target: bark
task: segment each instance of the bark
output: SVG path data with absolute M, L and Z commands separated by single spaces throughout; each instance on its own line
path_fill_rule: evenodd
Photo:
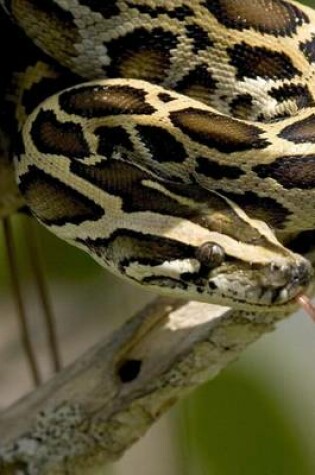
M 232 312 L 230 308 L 194 302 L 187 302 L 166 298 L 159 298 L 132 318 L 112 335 L 102 341 L 44 385 L 9 408 L 0 415 L 1 446 L 0 451 L 0 473 L 4 475 L 20 475 L 91 474 L 106 463 L 117 459 L 150 428 L 155 421 L 181 398 L 204 382 L 215 377 L 219 371 L 235 360 L 248 345 L 273 328 L 276 321 L 280 316 L 270 315 L 250 315 L 243 312 Z

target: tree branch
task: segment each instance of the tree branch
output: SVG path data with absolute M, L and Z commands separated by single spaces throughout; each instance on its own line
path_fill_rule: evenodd
M 108 338 L 101 342 L 47 383 L 17 403 L 0 415 L 1 446 L 0 451 L 0 473 L 4 475 L 35 475 L 92 474 L 95 469 L 120 457 L 126 449 L 141 437 L 156 419 L 190 391 L 215 375 L 237 357 L 250 344 L 263 334 L 271 330 L 278 317 L 271 315 L 259 315 L 251 316 L 243 312 L 232 312 L 230 308 L 193 302 L 187 303 L 166 298 L 159 298 L 136 315 Z

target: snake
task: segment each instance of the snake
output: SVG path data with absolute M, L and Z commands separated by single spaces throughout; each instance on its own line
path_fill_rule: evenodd
M 0 22 L 3 46 L 14 37 L 13 48 L 4 60 L 5 66 L 1 81 L 0 144 L 0 214 L 4 216 L 18 210 L 30 213 L 48 229 L 62 239 L 86 252 L 104 267 L 130 282 L 159 293 L 223 305 L 250 312 L 292 311 L 301 292 L 311 295 L 314 256 L 315 218 L 315 14 L 312 9 L 290 0 L 76 0 L 0 0 L 1 10 Z

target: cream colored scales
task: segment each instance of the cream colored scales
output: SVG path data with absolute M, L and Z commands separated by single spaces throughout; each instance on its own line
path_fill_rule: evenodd
M 315 112 L 314 108 L 315 16 L 313 11 L 296 3 L 277 0 L 218 0 L 178 1 L 120 0 L 109 2 L 86 0 L 2 1 L 7 12 L 44 52 L 73 73 L 73 86 L 39 104 L 46 84 L 69 85 L 69 73 L 40 59 L 31 63 L 24 75 L 19 72 L 15 95 L 22 140 L 18 142 L 14 163 L 20 190 L 27 204 L 38 219 L 55 234 L 86 251 L 104 266 L 123 277 L 156 291 L 248 310 L 286 310 L 311 281 L 312 268 L 307 260 L 289 249 L 311 252 L 315 222 Z M 34 93 L 41 89 L 40 100 Z

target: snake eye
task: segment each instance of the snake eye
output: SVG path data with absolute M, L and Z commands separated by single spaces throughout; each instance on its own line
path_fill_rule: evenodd
M 207 267 L 213 268 L 217 267 L 222 264 L 225 258 L 225 253 L 223 248 L 219 245 L 215 243 L 211 242 L 205 242 L 200 246 L 196 249 L 195 256 L 198 261 L 203 265 Z

